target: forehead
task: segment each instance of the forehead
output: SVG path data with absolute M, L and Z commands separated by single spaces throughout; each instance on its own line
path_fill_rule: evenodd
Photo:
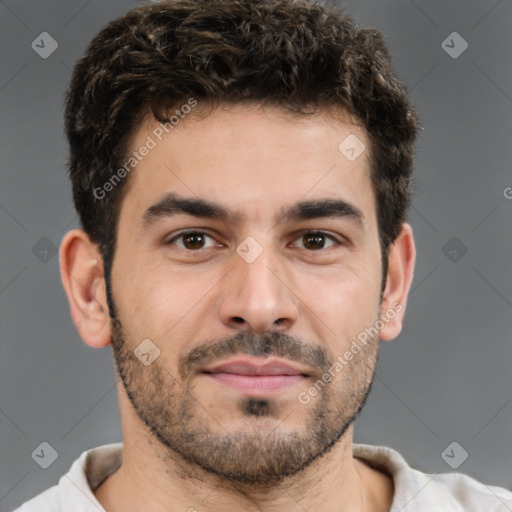
M 365 223 L 369 222 L 374 208 L 373 192 L 370 181 L 370 146 L 364 127 L 342 110 L 321 112 L 313 117 L 299 117 L 275 107 L 235 106 L 219 107 L 207 115 L 198 117 L 199 111 L 180 118 L 166 133 L 154 119 L 146 119 L 134 133 L 128 157 L 139 159 L 129 178 L 130 182 L 121 210 L 121 216 L 130 215 L 130 221 L 139 225 L 147 219 L 147 211 L 164 200 L 169 193 L 188 198 L 206 199 L 223 208 L 231 219 L 245 222 L 261 220 L 273 210 L 273 222 L 278 212 L 300 200 L 329 199 L 340 199 L 363 213 L 361 220 Z

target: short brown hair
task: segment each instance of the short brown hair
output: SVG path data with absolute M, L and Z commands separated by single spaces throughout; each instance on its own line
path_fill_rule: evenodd
M 383 36 L 375 29 L 359 29 L 352 20 L 337 9 L 302 0 L 165 0 L 134 9 L 106 26 L 91 42 L 84 57 L 76 64 L 66 98 L 65 125 L 70 146 L 69 175 L 72 182 L 74 203 L 83 228 L 99 247 L 104 261 L 107 285 L 115 251 L 117 223 L 121 204 L 129 181 L 128 177 L 101 200 L 92 193 L 96 187 L 101 187 L 125 161 L 130 135 L 145 114 L 151 113 L 159 122 L 167 122 L 172 109 L 192 96 L 204 105 L 216 106 L 221 102 L 231 103 L 250 102 L 273 105 L 300 115 L 309 115 L 321 108 L 342 106 L 363 123 L 370 140 L 371 178 L 376 200 L 383 273 L 382 291 L 387 274 L 389 245 L 397 238 L 411 201 L 414 143 L 419 125 L 418 116 L 408 99 L 404 87 L 393 72 Z

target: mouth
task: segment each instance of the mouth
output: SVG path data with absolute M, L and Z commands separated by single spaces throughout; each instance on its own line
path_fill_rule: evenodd
M 280 391 L 303 382 L 310 376 L 305 369 L 278 358 L 258 358 L 250 356 L 245 356 L 232 359 L 203 370 L 202 374 L 211 380 L 246 394 L 257 395 L 263 395 Z

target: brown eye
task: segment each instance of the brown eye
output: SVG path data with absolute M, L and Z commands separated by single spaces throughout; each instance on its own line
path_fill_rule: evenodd
M 178 235 L 166 242 L 166 245 L 176 245 L 181 248 L 192 251 L 194 251 L 205 248 L 206 239 L 211 239 L 213 242 L 213 238 L 205 233 L 198 231 L 192 231 L 188 232 L 185 232 Z M 178 243 L 174 244 L 177 240 L 182 244 Z
M 311 232 L 302 233 L 298 240 L 303 240 L 303 247 L 309 250 L 315 251 L 328 248 L 336 244 L 340 243 L 332 236 L 322 232 L 315 232 L 311 231 Z M 325 247 L 326 241 L 331 241 L 332 243 L 329 247 Z

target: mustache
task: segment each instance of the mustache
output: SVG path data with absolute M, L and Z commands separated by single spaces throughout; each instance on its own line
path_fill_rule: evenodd
M 307 343 L 296 337 L 276 331 L 258 334 L 243 331 L 233 336 L 229 336 L 218 340 L 211 340 L 193 348 L 186 352 L 179 358 L 178 371 L 182 380 L 186 379 L 199 371 L 205 366 L 219 359 L 237 355 L 248 355 L 265 358 L 272 356 L 278 357 L 306 365 L 312 368 L 315 373 L 322 374 L 330 368 L 334 361 L 323 347 Z

